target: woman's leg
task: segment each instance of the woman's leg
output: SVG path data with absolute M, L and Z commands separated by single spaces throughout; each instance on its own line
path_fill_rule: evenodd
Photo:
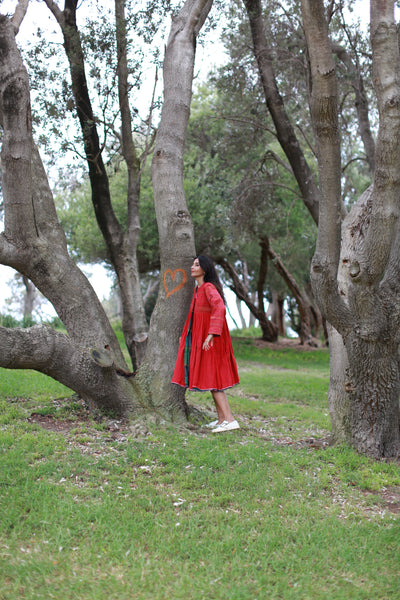
M 224 421 L 232 422 L 234 420 L 225 392 L 217 390 L 214 390 L 211 392 L 215 403 L 218 416 L 218 422 L 221 423 Z

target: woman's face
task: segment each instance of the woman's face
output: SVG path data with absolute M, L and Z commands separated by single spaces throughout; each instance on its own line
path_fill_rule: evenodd
M 201 267 L 199 261 L 196 257 L 191 267 L 191 276 L 195 278 L 204 276 L 205 272 Z

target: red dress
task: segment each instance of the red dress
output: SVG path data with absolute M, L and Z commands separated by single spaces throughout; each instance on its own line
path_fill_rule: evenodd
M 207 282 L 196 288 L 187 319 L 183 329 L 174 372 L 171 382 L 197 391 L 221 390 L 229 388 L 239 383 L 237 367 L 233 352 L 230 335 L 225 316 L 226 309 L 223 301 L 215 286 L 211 283 Z M 190 324 L 192 337 L 190 351 L 188 380 L 185 381 L 185 346 Z M 213 345 L 206 351 L 201 348 L 208 334 L 213 334 Z

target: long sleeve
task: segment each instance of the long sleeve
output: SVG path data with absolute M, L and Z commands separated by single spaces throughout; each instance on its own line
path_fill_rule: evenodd
M 221 335 L 223 327 L 225 320 L 225 315 L 226 311 L 224 303 L 219 293 L 213 284 L 207 283 L 203 285 L 204 287 L 205 294 L 211 308 L 210 324 L 209 325 L 208 334 L 219 336 Z

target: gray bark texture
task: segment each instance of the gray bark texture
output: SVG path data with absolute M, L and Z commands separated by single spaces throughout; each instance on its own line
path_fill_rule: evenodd
M 126 53 L 127 42 L 126 38 L 124 4 L 124 0 L 115 0 L 118 65 L 117 71 L 121 121 L 121 139 L 122 153 L 128 168 L 128 193 L 127 197 L 128 215 L 128 226 L 125 232 L 115 214 L 110 193 L 108 175 L 102 157 L 102 149 L 97 129 L 97 120 L 93 111 L 85 70 L 84 53 L 76 20 L 77 0 L 65 0 L 65 8 L 62 12 L 53 0 L 44 0 L 57 21 L 63 34 L 65 51 L 69 62 L 73 94 L 78 118 L 80 123 L 91 186 L 92 200 L 97 221 L 107 247 L 108 253 L 118 279 L 123 312 L 122 319 L 122 326 L 126 343 L 135 369 L 143 359 L 146 347 L 148 326 L 146 319 L 140 283 L 137 255 L 140 227 L 139 215 L 140 167 L 133 142 L 130 111 L 128 97 L 128 77 Z
M 140 393 L 134 380 L 121 377 L 117 371 L 126 373 L 128 369 L 117 340 L 97 296 L 86 278 L 69 257 L 64 233 L 58 221 L 52 195 L 40 157 L 33 142 L 31 128 L 29 83 L 28 77 L 15 42 L 13 26 L 8 17 L 0 15 L 0 120 L 3 130 L 3 141 L 1 153 L 4 208 L 4 231 L 0 236 L 0 262 L 12 267 L 31 280 L 38 289 L 49 299 L 66 328 L 68 337 L 41 327 L 24 330 L 0 328 L 0 366 L 7 368 L 33 368 L 53 377 L 78 393 L 90 404 L 125 415 L 143 408 L 138 400 Z M 94 347 L 107 355 L 107 366 L 102 367 L 94 361 L 90 351 Z
M 287 157 L 299 187 L 303 200 L 315 222 L 318 223 L 318 215 L 319 193 L 313 174 L 305 158 L 286 110 L 276 82 L 271 51 L 268 44 L 263 20 L 261 0 L 244 0 L 250 23 L 255 58 L 257 62 L 267 106 L 273 120 L 279 141 Z
M 373 184 L 360 198 L 340 228 L 340 145 L 337 112 L 335 69 L 328 37 L 323 1 L 302 0 L 303 18 L 312 71 L 312 114 L 318 145 L 318 156 L 321 194 L 318 239 L 311 272 L 314 293 L 320 306 L 328 321 L 342 337 L 346 348 L 348 362 L 341 365 L 347 375 L 343 386 L 348 398 L 343 401 L 344 411 L 349 407 L 349 421 L 347 429 L 351 443 L 359 451 L 374 457 L 396 457 L 399 452 L 399 357 L 398 352 L 400 328 L 399 244 L 400 240 L 399 215 L 400 181 L 400 109 L 399 52 L 393 2 L 382 2 L 371 0 L 371 42 L 373 54 L 373 73 L 379 113 L 379 130 L 375 158 L 376 166 Z
M 25 276 L 23 276 L 23 283 L 25 287 L 24 300 L 24 309 L 23 307 L 24 322 L 26 322 L 33 317 L 32 316 L 36 294 L 36 288 L 29 279 Z
M 33 368 L 53 377 L 78 393 L 91 405 L 126 416 L 152 411 L 168 417 L 184 418 L 187 411 L 183 390 L 170 383 L 178 347 L 178 342 L 193 291 L 189 270 L 195 254 L 193 229 L 183 190 L 183 153 L 190 108 L 196 37 L 211 7 L 211 0 L 188 0 L 173 21 L 164 60 L 164 103 L 153 163 L 154 193 L 160 239 L 161 261 L 161 280 L 158 300 L 153 316 L 147 354 L 135 378 L 131 376 L 114 333 L 99 301 L 87 279 L 69 257 L 64 233 L 57 219 L 52 195 L 40 157 L 32 139 L 28 77 L 15 43 L 14 28 L 8 17 L 0 16 L 0 114 L 3 131 L 2 164 L 5 228 L 0 237 L 0 262 L 12 267 L 31 280 L 50 301 L 66 327 L 68 336 L 43 327 L 20 330 L 0 329 L 0 366 L 7 368 Z M 83 66 L 80 53 L 75 54 L 77 40 L 74 17 L 75 1 L 67 0 L 65 13 L 49 3 L 65 33 L 64 40 L 68 49 L 77 100 L 85 87 Z M 98 138 L 94 128 L 89 98 L 76 103 L 82 125 L 89 119 L 85 133 L 85 147 L 95 191 L 107 187 L 101 156 L 94 151 L 98 148 Z M 124 261 L 119 226 L 114 217 L 109 197 L 106 192 L 98 198 L 99 217 L 108 235 L 118 231 L 113 250 Z M 132 169 L 132 198 L 135 192 L 137 167 L 128 132 L 124 131 L 124 154 Z M 121 104 L 126 115 L 126 74 L 123 58 L 119 74 Z M 133 201 L 129 219 L 130 233 L 136 234 L 138 227 Z M 117 2 L 118 23 L 123 19 L 121 5 Z M 120 50 L 123 54 L 124 36 L 119 35 Z
M 161 267 L 161 275 L 158 299 L 151 319 L 148 346 L 145 359 L 138 372 L 137 379 L 151 397 L 152 404 L 162 411 L 168 408 L 179 420 L 186 415 L 187 408 L 184 397 L 184 389 L 170 383 L 178 349 L 179 339 L 188 310 L 193 291 L 193 284 L 190 278 L 190 267 L 196 254 L 192 221 L 187 208 L 183 185 L 183 155 L 191 101 L 196 39 L 212 5 L 212 0 L 187 0 L 177 15 L 173 19 L 163 62 L 164 98 L 160 124 L 156 138 L 152 166 L 153 191 L 159 235 Z

